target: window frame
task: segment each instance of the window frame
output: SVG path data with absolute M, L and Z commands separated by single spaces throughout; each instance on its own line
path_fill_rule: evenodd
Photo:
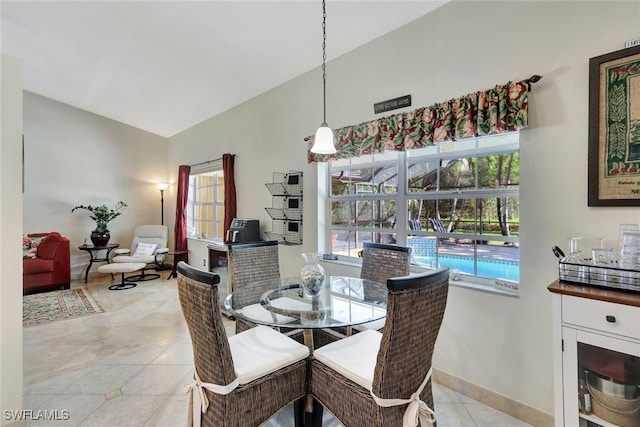
M 187 204 L 187 222 L 188 238 L 198 238 L 216 241 L 224 241 L 224 235 L 218 235 L 218 230 L 222 228 L 224 234 L 224 174 L 221 162 L 214 162 L 214 164 L 206 167 L 194 168 L 190 171 L 189 180 L 189 190 Z M 210 219 L 196 219 L 196 211 L 198 207 L 208 207 L 212 206 L 213 217 Z M 213 174 L 214 179 L 212 184 L 197 186 L 196 183 L 198 175 Z M 209 189 L 210 188 L 213 196 L 213 200 L 197 201 L 198 190 Z M 214 235 L 207 235 L 202 231 L 204 227 L 197 227 L 196 224 L 211 224 Z M 222 208 L 222 217 L 218 218 L 217 211 Z M 219 194 L 222 194 L 222 200 L 219 199 Z
M 352 226 L 350 224 L 332 225 L 332 214 L 331 207 L 334 202 L 348 202 L 367 200 L 393 200 L 396 204 L 396 227 L 391 229 L 396 236 L 396 245 L 407 246 L 409 236 L 428 236 L 438 238 L 470 239 L 473 243 L 473 260 L 475 268 L 480 257 L 476 246 L 478 241 L 485 240 L 486 234 L 474 233 L 439 233 L 430 229 L 411 230 L 409 226 L 409 200 L 422 199 L 426 201 L 458 199 L 463 198 L 471 200 L 489 199 L 515 199 L 519 207 L 520 175 L 513 188 L 499 186 L 495 189 L 482 188 L 478 177 L 479 171 L 475 168 L 474 188 L 409 192 L 408 166 L 423 160 L 436 161 L 438 165 L 438 176 L 436 182 L 440 183 L 441 160 L 447 160 L 467 158 L 480 158 L 486 156 L 513 153 L 520 153 L 519 131 L 511 133 L 438 144 L 429 148 L 397 152 L 397 160 L 376 161 L 376 154 L 318 164 L 319 212 L 325 212 L 325 217 L 318 221 L 319 248 L 327 250 L 332 249 L 331 238 L 335 231 L 360 233 L 365 232 L 380 233 L 383 228 Z M 369 167 L 373 164 L 380 167 L 391 164 L 398 164 L 397 193 L 358 195 L 332 195 L 332 174 L 339 170 Z M 519 233 L 514 236 L 491 235 L 491 240 L 509 243 L 519 246 Z M 463 273 L 465 280 L 481 283 L 498 279 L 500 277 L 489 277 Z M 349 255 L 341 255 L 341 259 L 355 261 L 355 254 L 359 248 L 348 248 Z M 519 269 L 520 257 L 518 252 L 517 262 Z M 475 219 L 477 224 L 479 218 L 476 212 Z

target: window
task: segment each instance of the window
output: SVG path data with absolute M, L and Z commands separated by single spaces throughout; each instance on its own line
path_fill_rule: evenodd
M 189 191 L 187 207 L 187 224 L 189 237 L 200 237 L 218 240 L 223 240 L 224 236 L 224 177 L 221 165 L 219 169 L 196 173 L 192 172 L 189 181 Z
M 356 258 L 365 241 L 405 245 L 412 248 L 412 263 L 428 267 L 447 266 L 473 276 L 519 281 L 519 133 L 511 134 L 452 142 L 405 152 L 390 152 L 334 161 L 328 164 L 329 185 L 327 194 L 332 253 Z

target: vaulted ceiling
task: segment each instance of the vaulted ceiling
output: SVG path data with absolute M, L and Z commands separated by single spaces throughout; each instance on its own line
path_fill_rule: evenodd
M 171 136 L 271 89 L 319 66 L 322 59 L 322 8 L 320 0 L 256 1 L 31 1 L 9 1 L 1 0 L 1 53 L 24 58 L 24 89 L 165 137 Z M 402 1 L 365 0 L 357 1 L 328 0 L 327 5 L 327 57 L 329 61 L 418 18 L 447 2 L 424 0 Z

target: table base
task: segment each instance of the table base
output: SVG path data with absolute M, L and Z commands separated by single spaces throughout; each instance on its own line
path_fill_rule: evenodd
M 109 289 L 112 290 L 124 290 L 133 288 L 137 286 L 137 284 L 135 283 L 127 283 L 123 284 L 117 284 L 109 286 Z
M 294 423 L 295 427 L 322 427 L 323 410 L 323 406 L 315 399 L 311 395 L 307 395 L 294 402 Z
M 137 286 L 137 283 L 127 282 L 127 280 L 131 278 L 125 278 L 124 274 L 126 273 L 122 272 L 121 273 L 121 283 L 108 286 L 110 290 L 124 290 L 133 288 Z
M 135 275 L 125 278 L 124 280 L 128 282 L 130 281 L 134 282 L 141 281 L 145 281 L 154 280 L 161 277 L 161 275 L 152 273 L 153 274 L 143 274 Z

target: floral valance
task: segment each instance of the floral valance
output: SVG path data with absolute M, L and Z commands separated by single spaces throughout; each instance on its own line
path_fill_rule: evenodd
M 515 131 L 526 127 L 528 123 L 528 88 L 533 79 L 498 85 L 491 89 L 472 93 L 465 96 L 408 112 L 385 117 L 359 124 L 336 129 L 335 134 L 337 153 L 332 155 L 321 155 L 310 152 L 314 137 L 308 137 L 308 163 L 346 158 L 392 150 L 401 151 L 435 145 L 443 142 Z

